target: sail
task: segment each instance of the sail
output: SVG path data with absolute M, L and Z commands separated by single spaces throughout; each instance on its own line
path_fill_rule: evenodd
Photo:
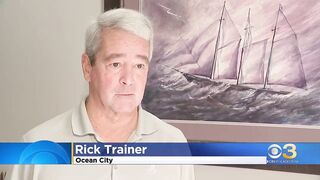
M 284 13 L 281 5 L 279 5 L 278 13 L 275 25 L 273 37 L 269 59 L 264 87 L 268 84 L 281 85 L 290 86 L 300 88 L 306 87 L 306 80 L 304 72 L 303 67 L 300 51 L 298 45 L 297 37 L 292 27 L 289 22 Z
M 213 63 L 212 59 L 214 58 L 214 54 L 212 53 L 215 47 L 215 41 L 210 41 L 210 42 L 206 44 L 206 45 L 203 49 L 200 55 L 196 64 L 197 64 L 198 68 L 194 70 L 192 74 L 197 75 L 204 76 L 210 78 L 211 78 L 212 69 Z
M 231 19 L 224 5 L 222 11 L 222 15 L 220 19 L 220 24 L 216 21 L 207 26 L 191 44 L 192 48 L 191 54 L 196 60 L 196 62 L 185 64 L 176 68 L 180 71 L 194 75 L 198 75 L 206 77 L 211 78 L 214 70 L 216 70 L 216 72 L 212 78 L 224 79 L 236 79 L 237 75 L 237 61 L 239 46 L 240 35 L 234 24 Z
M 240 42 L 241 37 L 229 14 L 227 10 L 224 5 L 224 13 L 222 14 L 221 21 L 220 31 L 219 32 L 216 44 L 216 57 L 214 57 L 213 62 L 214 60 L 213 69 L 213 76 L 212 74 L 213 79 L 236 79 L 237 77 L 237 61 Z
M 242 65 L 241 72 L 240 83 L 253 84 L 263 84 L 264 80 L 264 63 L 266 52 L 266 50 L 267 40 L 263 40 L 261 41 L 255 42 L 246 47 L 244 47 L 244 52 Z
M 283 8 L 280 4 L 279 8 L 278 17 L 276 25 L 277 26 L 276 31 L 276 35 L 274 40 L 276 41 L 284 38 L 289 36 L 296 35 L 296 34 L 292 27 L 283 11 Z
M 217 56 L 216 70 L 214 75 L 214 79 L 236 79 L 237 77 L 237 69 L 238 55 L 240 43 L 240 40 L 236 41 L 234 41 L 228 44 L 224 47 L 220 47 L 222 48 L 218 49 Z
M 201 53 L 195 53 L 196 55 L 192 57 L 198 56 L 196 57 L 198 57 L 196 62 L 188 63 L 181 66 L 178 66 L 177 69 L 178 70 L 185 73 L 196 75 L 204 76 L 210 78 L 210 76 L 212 71 L 211 67 L 213 66 L 213 61 L 209 61 L 208 59 L 213 59 L 213 54 L 212 52 L 214 48 L 214 41 L 208 41 L 207 39 L 207 42 L 201 43 L 202 48 Z
M 208 44 L 216 41 L 217 36 L 218 35 L 211 32 L 217 32 L 218 30 L 218 25 L 219 25 L 217 21 L 216 21 L 212 23 L 200 32 L 198 36 L 191 42 L 189 46 L 192 47 L 191 54 L 197 59 L 198 59 L 205 47 L 209 45 Z
M 245 28 L 244 27 L 245 33 L 244 40 L 242 46 L 240 56 L 239 68 L 238 72 L 237 81 L 237 85 L 243 81 L 242 79 L 241 81 L 243 71 L 242 69 L 243 59 L 247 57 L 252 41 L 251 25 L 250 22 L 250 9 L 249 7 L 247 21 Z
M 296 36 L 293 35 L 288 37 L 274 42 L 274 46 L 273 50 L 272 57 L 270 64 L 270 69 L 268 81 L 268 84 L 284 85 L 291 86 L 299 88 L 302 88 L 306 86 L 306 81 L 304 72 L 302 64 L 301 55 L 299 50 L 297 41 Z

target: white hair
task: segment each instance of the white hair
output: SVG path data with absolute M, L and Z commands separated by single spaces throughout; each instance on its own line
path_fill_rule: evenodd
M 86 32 L 85 47 L 85 51 L 89 58 L 91 64 L 94 64 L 95 56 L 101 45 L 102 38 L 101 36 L 103 29 L 108 28 L 115 29 L 119 28 L 125 30 L 134 34 L 148 41 L 150 45 L 149 60 L 150 61 L 152 56 L 153 48 L 153 29 L 150 21 L 142 14 L 136 11 L 128 9 L 120 8 L 119 9 L 115 9 L 107 11 L 104 13 L 98 16 L 97 20 L 92 24 L 88 28 Z

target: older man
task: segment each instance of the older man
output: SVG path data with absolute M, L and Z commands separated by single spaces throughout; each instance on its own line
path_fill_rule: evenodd
M 81 103 L 79 107 L 58 116 L 36 127 L 23 136 L 23 140 L 27 142 L 42 140 L 49 140 L 59 142 L 186 142 L 184 135 L 176 128 L 164 122 L 141 108 L 140 104 L 142 100 L 146 83 L 152 51 L 153 34 L 150 22 L 141 14 L 135 11 L 126 9 L 115 9 L 107 12 L 99 16 L 96 22 L 87 29 L 86 38 L 86 49 L 82 57 L 82 66 L 84 77 L 89 82 L 89 95 Z M 170 180 L 179 179 L 194 179 L 193 167 L 188 165 L 143 165 L 135 166 L 131 165 L 89 166 L 56 165 L 44 166 L 39 165 L 31 166 L 17 166 L 13 168 L 11 179 L 19 180 L 30 179 L 36 180 L 89 179 L 99 180 L 114 179 L 120 180 L 135 179 L 141 180 L 148 179 L 166 179 Z

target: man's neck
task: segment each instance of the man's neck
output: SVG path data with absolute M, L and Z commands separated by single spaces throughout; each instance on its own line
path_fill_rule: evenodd
M 99 137 L 104 141 L 109 142 L 126 142 L 129 138 L 132 133 L 137 127 L 138 115 L 138 108 L 132 112 L 126 113 L 120 113 L 116 112 L 100 103 L 100 102 L 89 96 L 86 101 L 86 108 L 88 115 L 90 121 L 94 130 Z

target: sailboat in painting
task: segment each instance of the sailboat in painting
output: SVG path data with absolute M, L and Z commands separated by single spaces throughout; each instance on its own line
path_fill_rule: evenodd
M 207 37 L 201 35 L 196 39 L 191 52 L 192 56 L 197 59 L 195 63 L 187 64 L 176 68 L 185 73 L 211 79 L 237 79 L 237 67 L 238 51 L 240 46 L 241 38 L 240 34 L 232 21 L 228 12 L 224 4 L 219 22 L 218 29 L 215 33 L 215 23 L 210 24 L 201 34 L 212 34 L 212 38 L 207 39 Z
M 228 12 L 224 3 L 219 21 L 218 29 L 212 39 L 208 39 L 201 36 L 197 37 L 190 53 L 196 59 L 195 63 L 186 64 L 174 68 L 180 72 L 190 81 L 197 79 L 206 79 L 216 83 L 226 82 L 231 83 L 226 80 L 233 80 L 230 86 L 238 86 L 258 89 L 266 90 L 272 92 L 278 92 L 271 86 L 276 85 L 281 85 L 286 87 L 305 88 L 307 85 L 302 63 L 300 51 L 298 45 L 297 37 L 288 20 L 283 12 L 281 5 L 279 7 L 274 27 L 272 30 L 273 34 L 272 38 L 257 41 L 253 41 L 252 36 L 252 27 L 250 21 L 250 8 L 249 11 L 242 44 L 241 37 Z M 213 34 L 214 25 L 210 24 L 201 34 L 209 33 Z M 289 93 L 282 91 L 277 91 L 280 93 Z

